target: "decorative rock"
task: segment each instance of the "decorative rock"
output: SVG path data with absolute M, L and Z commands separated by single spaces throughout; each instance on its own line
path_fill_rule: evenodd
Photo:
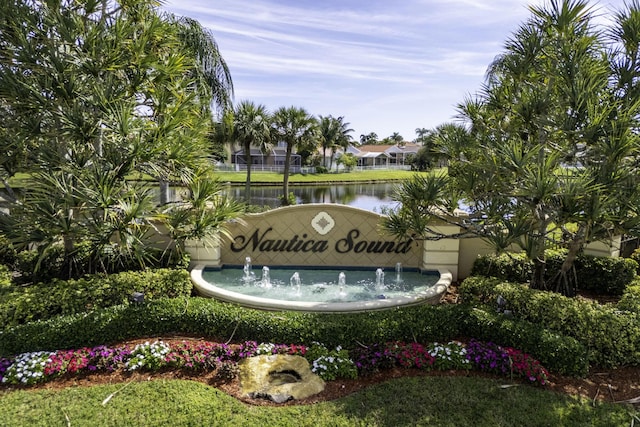
M 266 397 L 277 403 L 282 403 L 292 399 L 303 399 L 318 393 L 324 390 L 325 384 L 321 378 L 312 372 L 306 359 L 300 356 L 288 355 L 261 355 L 242 360 L 239 365 L 240 370 L 239 375 L 241 389 L 243 394 L 252 398 Z

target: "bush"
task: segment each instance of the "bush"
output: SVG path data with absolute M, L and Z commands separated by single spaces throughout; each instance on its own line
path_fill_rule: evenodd
M 601 257 L 582 255 L 577 258 L 575 264 L 576 271 L 578 275 L 578 285 L 579 289 L 587 290 L 610 295 L 623 295 L 625 288 L 637 277 L 638 263 L 630 258 L 617 258 Z
M 515 348 L 532 355 L 550 370 L 560 374 L 581 377 L 587 374 L 589 367 L 588 349 L 578 340 L 544 328 L 534 323 L 510 318 L 494 312 L 477 309 L 471 309 L 469 318 L 465 319 L 466 331 L 470 336 L 476 339 L 496 342 L 501 345 Z
M 640 361 L 640 317 L 637 313 L 623 312 L 617 306 L 603 305 L 594 302 L 569 298 L 555 293 L 529 289 L 528 287 L 499 281 L 493 278 L 472 277 L 465 280 L 460 287 L 460 292 L 468 299 L 486 304 L 495 312 L 497 308 L 497 300 L 500 295 L 506 302 L 505 308 L 511 310 L 515 317 L 544 327 L 559 334 L 573 337 L 582 343 L 589 351 L 590 362 L 600 366 L 613 367 L 628 365 L 637 365 Z M 529 351 L 527 347 L 512 345 L 525 351 Z M 493 291 L 488 290 L 493 286 Z
M 15 264 L 15 268 L 20 274 L 20 282 L 45 282 L 61 276 L 64 262 L 63 255 L 63 250 L 62 246 L 52 247 L 40 260 L 40 254 L 35 250 L 24 250 L 17 253 Z
M 154 299 L 164 297 L 170 298 L 191 295 L 192 285 L 189 274 L 186 270 L 160 269 L 141 272 L 126 272 L 110 275 L 91 275 L 81 279 L 64 281 L 56 279 L 48 283 L 42 283 L 18 288 L 14 286 L 10 292 L 7 287 L 0 295 L 0 324 L 4 327 L 13 326 L 35 320 L 45 320 L 54 316 L 85 312 L 93 309 L 128 303 L 133 292 L 142 292 L 145 299 Z
M 315 169 L 315 173 L 320 174 L 324 174 L 328 173 L 328 168 L 324 166 L 316 166 Z
M 640 281 L 636 280 L 632 285 L 626 288 L 624 293 L 621 298 L 618 302 L 616 307 L 621 310 L 632 312 L 640 316 Z
M 4 265 L 13 268 L 16 261 L 17 254 L 15 249 L 9 240 L 4 236 L 0 234 L 0 265 Z
M 209 337 L 220 342 L 235 341 L 322 343 L 331 349 L 340 345 L 346 348 L 355 348 L 360 343 L 382 343 L 392 341 L 418 342 L 447 341 L 462 336 L 472 336 L 521 349 L 539 360 L 550 369 L 563 374 L 582 375 L 586 372 L 586 350 L 575 339 L 548 332 L 537 325 L 489 314 L 480 315 L 466 305 L 419 306 L 376 312 L 346 314 L 324 314 L 289 312 L 267 312 L 249 309 L 204 298 L 152 300 L 141 305 L 121 305 L 93 311 L 88 313 L 57 317 L 46 321 L 39 321 L 8 328 L 0 333 L 0 356 L 39 350 L 57 350 L 113 343 L 130 339 L 178 333 Z
M 491 254 L 479 256 L 474 261 L 470 275 L 475 276 L 497 277 L 502 280 L 517 283 L 521 283 L 528 282 L 532 273 L 532 263 L 529 261 L 524 253 L 505 253 L 499 255 Z
M 637 275 L 638 263 L 627 258 L 598 257 L 584 254 L 578 256 L 574 264 L 578 289 L 589 290 L 597 293 L 611 295 L 622 295 L 626 286 L 634 280 Z M 486 255 L 478 257 L 473 264 L 471 275 L 493 276 L 509 282 L 518 283 L 528 282 L 532 273 L 532 262 L 526 258 L 525 253 L 508 253 L 499 255 Z M 566 251 L 546 251 L 546 265 L 545 280 L 551 281 L 560 269 L 566 255 Z

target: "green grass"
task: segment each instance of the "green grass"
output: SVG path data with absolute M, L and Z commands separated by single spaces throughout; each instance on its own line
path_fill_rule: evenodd
M 367 182 L 378 181 L 398 181 L 409 178 L 417 172 L 402 170 L 369 170 L 365 171 L 359 171 L 340 173 L 314 174 L 291 174 L 288 181 L 293 184 L 298 183 L 310 183 L 308 184 L 321 183 Z M 251 182 L 254 184 L 282 184 L 283 174 L 276 172 L 269 172 L 251 171 Z M 242 183 L 246 182 L 246 172 L 224 172 L 218 171 L 214 174 L 223 182 Z
M 292 184 L 304 184 L 337 183 L 360 182 L 389 181 L 399 181 L 410 178 L 414 174 L 419 172 L 401 170 L 368 170 L 364 171 L 359 171 L 339 173 L 315 174 L 291 174 L 288 181 Z M 251 176 L 251 180 L 253 184 L 272 184 L 277 185 L 282 184 L 283 174 L 278 172 L 272 172 L 252 171 Z M 246 180 L 246 172 L 232 172 L 216 171 L 215 176 L 219 177 L 221 181 L 236 184 L 244 184 Z M 14 189 L 25 188 L 31 175 L 23 173 L 20 173 L 8 180 Z M 145 180 L 154 181 L 150 176 L 136 176 L 135 180 Z
M 506 381 L 469 377 L 415 377 L 394 380 L 337 400 L 311 405 L 268 407 L 247 405 L 214 388 L 198 382 L 175 380 L 158 380 L 86 387 L 71 387 L 60 390 L 26 390 L 6 391 L 0 395 L 0 425 L 7 427 L 16 426 L 157 426 L 161 425 L 184 426 L 368 426 L 629 426 L 638 413 L 628 406 L 598 403 L 594 406 L 591 401 L 554 393 L 539 388 L 523 385 L 506 388 L 499 387 Z M 102 402 L 113 392 L 117 392 L 104 406 Z

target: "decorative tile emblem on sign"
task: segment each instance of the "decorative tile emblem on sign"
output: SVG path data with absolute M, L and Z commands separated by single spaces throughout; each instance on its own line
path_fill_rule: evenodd
M 335 222 L 333 218 L 325 211 L 320 212 L 312 219 L 311 224 L 312 226 L 319 234 L 324 235 L 330 232 L 335 226 Z

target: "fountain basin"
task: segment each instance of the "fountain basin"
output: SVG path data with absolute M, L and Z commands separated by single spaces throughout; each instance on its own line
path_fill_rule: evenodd
M 381 294 L 377 294 L 378 290 L 374 290 L 374 296 L 369 299 L 354 301 L 305 301 L 275 298 L 264 296 L 250 295 L 234 291 L 212 283 L 205 278 L 207 269 L 205 265 L 196 265 L 191 272 L 191 276 L 195 289 L 200 295 L 217 299 L 222 301 L 234 303 L 247 307 L 264 310 L 287 311 L 299 311 L 337 313 L 358 312 L 389 309 L 399 307 L 421 304 L 437 304 L 447 290 L 452 280 L 452 274 L 446 270 L 438 271 L 433 281 L 428 286 L 420 287 L 415 291 L 408 291 L 403 294 L 399 295 L 388 292 L 384 289 L 380 290 Z M 300 275 L 304 277 L 304 269 L 299 269 Z M 288 275 L 294 274 L 294 270 L 288 269 Z M 288 280 L 282 287 L 290 287 Z M 349 270 L 345 270 L 347 275 L 352 275 Z M 319 286 L 323 284 L 311 284 L 311 286 Z M 335 293 L 337 285 L 332 285 Z M 238 273 L 243 269 L 237 269 Z M 425 278 L 425 283 L 429 279 Z

